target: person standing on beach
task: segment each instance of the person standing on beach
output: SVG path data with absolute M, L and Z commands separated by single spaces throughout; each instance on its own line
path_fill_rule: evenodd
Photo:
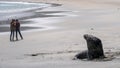
M 12 19 L 11 23 L 10 24 L 10 29 L 11 33 L 10 36 L 10 41 L 14 41 L 14 33 L 16 29 L 15 24 L 16 26 L 15 19 Z
M 21 38 L 22 40 L 23 38 L 23 37 L 20 30 L 20 21 L 19 23 L 18 19 L 16 19 L 16 40 L 18 40 L 18 32 Z

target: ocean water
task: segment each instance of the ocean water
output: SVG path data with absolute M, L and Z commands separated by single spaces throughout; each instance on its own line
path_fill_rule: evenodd
M 40 3 L 36 3 L 22 2 L 14 2 L 0 1 L 0 21 L 2 21 L 15 18 L 20 18 L 25 17 L 32 16 L 34 12 L 30 12 L 30 10 L 35 11 L 35 9 L 43 9 L 47 7 L 50 7 L 51 5 L 52 4 Z
M 0 13 L 4 13 L 13 12 L 17 12 L 21 10 L 21 11 L 25 10 L 23 11 L 37 8 L 41 8 L 48 7 L 50 6 L 50 4 L 40 3 L 35 3 L 21 2 L 6 2 L 0 1 Z

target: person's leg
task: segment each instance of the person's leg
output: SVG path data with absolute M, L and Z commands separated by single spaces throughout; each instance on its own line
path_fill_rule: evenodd
M 21 38 L 22 40 L 23 38 L 23 37 L 19 29 L 18 31 Z
M 14 30 L 12 32 L 13 34 L 13 38 L 12 39 L 14 42 Z
M 12 31 L 11 29 L 10 37 L 10 41 L 12 41 Z
M 16 40 L 18 40 L 18 32 L 17 34 L 18 30 L 16 30 Z

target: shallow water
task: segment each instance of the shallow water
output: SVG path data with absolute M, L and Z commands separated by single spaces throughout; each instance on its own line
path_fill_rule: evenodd
M 31 11 L 38 9 L 43 9 L 47 7 L 50 7 L 51 5 L 52 4 L 39 3 L 35 3 L 21 2 L 14 2 L 0 1 L 0 21 L 3 21 L 4 19 L 4 21 L 9 19 L 18 18 L 26 17 L 34 15 L 32 14 L 34 13 L 29 11 L 33 10 Z
M 11 12 L 21 10 L 29 10 L 27 9 L 31 10 L 30 9 L 40 8 L 49 7 L 50 5 L 51 4 L 39 3 L 34 3 L 20 2 L 1 2 L 0 0 L 0 11 L 1 13 L 8 12 L 6 13 Z

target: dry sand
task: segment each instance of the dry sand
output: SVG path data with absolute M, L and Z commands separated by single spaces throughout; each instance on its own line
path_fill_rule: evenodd
M 9 41 L 9 34 L 1 35 L 0 42 L 1 40 L 0 47 L 0 64 L 1 68 L 81 68 L 118 68 L 120 67 L 119 63 L 120 59 L 119 60 L 120 44 L 120 33 L 118 29 L 119 29 L 120 24 L 119 23 L 120 21 L 119 16 L 120 18 L 119 5 L 118 3 L 120 3 L 118 0 L 109 0 L 111 1 L 103 0 L 55 0 L 51 0 L 53 1 L 47 0 L 33 0 L 35 1 L 29 0 L 25 0 L 23 1 L 34 2 L 40 2 L 55 3 L 64 4 L 60 7 L 56 7 L 53 9 L 60 10 L 65 10 L 74 11 L 69 13 L 73 15 L 73 16 L 62 17 L 58 18 L 49 18 L 53 20 L 59 19 L 60 20 L 55 23 L 49 24 L 45 24 L 49 26 L 54 26 L 58 28 L 54 29 L 42 31 L 24 32 L 22 32 L 25 40 L 23 40 L 12 42 Z M 115 58 L 109 61 L 88 61 L 76 60 L 72 60 L 76 54 L 82 51 L 87 49 L 85 40 L 83 38 L 84 33 L 85 34 L 91 34 L 96 36 L 100 38 L 102 41 L 105 53 L 105 54 L 113 57 Z M 33 54 L 38 55 L 36 56 L 30 56 Z M 50 8 L 47 9 L 44 10 L 51 10 L 49 9 L 54 10 Z

